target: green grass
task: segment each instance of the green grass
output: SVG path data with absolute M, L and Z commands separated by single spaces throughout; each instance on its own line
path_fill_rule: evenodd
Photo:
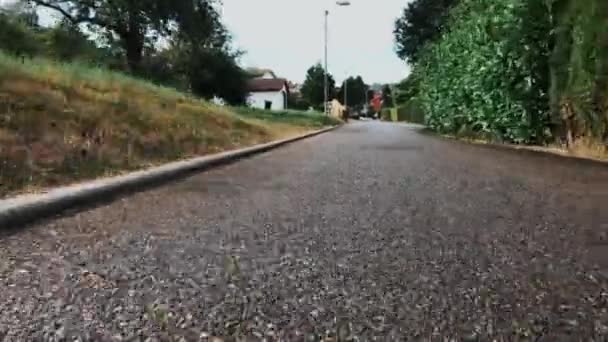
M 0 53 L 0 196 L 114 174 L 184 158 L 202 155 L 270 141 L 336 123 L 331 119 L 296 112 L 274 113 L 238 108 L 220 107 L 170 88 L 160 87 L 127 75 L 81 64 L 65 64 L 39 58 L 22 60 Z
M 275 111 L 268 111 L 257 109 L 240 107 L 242 108 L 234 108 L 235 112 L 244 117 L 259 120 L 266 122 L 275 122 L 313 128 L 321 128 L 338 124 L 339 122 L 336 118 L 317 112 L 307 112 L 291 110 Z

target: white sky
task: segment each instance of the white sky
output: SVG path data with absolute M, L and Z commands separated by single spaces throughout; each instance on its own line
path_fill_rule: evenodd
M 329 8 L 329 70 L 339 84 L 348 75 L 361 75 L 367 83 L 391 83 L 400 81 L 409 73 L 409 67 L 395 55 L 392 33 L 395 19 L 401 14 L 402 10 L 410 0 L 351 0 L 351 7 L 338 7 L 333 0 L 223 0 L 223 19 L 235 38 L 234 46 L 246 51 L 240 62 L 246 67 L 259 67 L 273 69 L 278 76 L 287 78 L 292 81 L 302 82 L 309 67 L 323 59 L 323 44 L 324 10 Z M 15 1 L 13 0 L 0 0 L 0 6 Z M 49 20 L 42 15 L 43 20 Z
M 235 37 L 235 45 L 247 52 L 241 62 L 246 66 L 253 66 L 273 69 L 280 76 L 299 82 L 303 81 L 308 67 L 323 60 L 323 14 L 325 9 L 329 9 L 329 69 L 339 83 L 347 75 L 362 75 L 367 83 L 384 83 L 401 81 L 407 75 L 409 68 L 395 54 L 392 33 L 395 19 L 401 14 L 402 10 L 410 0 L 351 0 L 351 7 L 340 7 L 330 0 L 224 0 L 223 19 Z

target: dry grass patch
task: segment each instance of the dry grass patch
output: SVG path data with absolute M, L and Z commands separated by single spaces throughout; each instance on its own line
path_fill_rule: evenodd
M 36 59 L 25 62 L 0 54 L 0 197 L 27 189 L 46 187 L 128 171 L 173 160 L 217 152 L 269 141 L 285 136 L 284 132 L 300 132 L 316 127 L 304 124 L 266 121 L 237 114 L 230 108 L 221 108 L 168 88 L 159 87 L 125 75 L 75 64 L 60 64 L 41 59 Z

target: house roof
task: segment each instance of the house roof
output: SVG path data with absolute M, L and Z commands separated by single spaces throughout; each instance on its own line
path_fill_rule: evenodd
M 274 78 L 276 78 L 276 74 L 270 69 L 262 68 L 256 68 L 252 67 L 254 68 L 247 68 L 246 71 L 251 77 L 261 77 L 267 73 L 271 74 Z
M 288 89 L 287 85 L 287 81 L 284 79 L 267 79 L 255 78 L 257 79 L 252 79 L 248 81 L 248 90 L 251 92 L 259 92 L 276 91 L 280 91 L 286 88 Z

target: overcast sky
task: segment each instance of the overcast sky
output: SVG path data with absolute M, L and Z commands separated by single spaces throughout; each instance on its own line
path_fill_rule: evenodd
M 410 0 L 351 0 L 351 7 L 339 7 L 331 0 L 223 0 L 224 4 L 223 18 L 234 36 L 236 45 L 247 52 L 242 61 L 245 66 L 252 66 L 270 68 L 280 75 L 294 81 L 302 82 L 307 69 L 316 62 L 323 61 L 323 13 L 326 8 L 330 10 L 329 25 L 329 70 L 339 82 L 348 74 L 361 74 L 367 83 L 378 83 L 396 82 L 404 78 L 408 71 L 406 64 L 395 55 L 392 32 L 395 20 Z
M 410 0 L 351 0 L 351 7 L 338 7 L 333 0 L 223 0 L 223 19 L 235 38 L 235 46 L 246 52 L 241 61 L 244 67 L 259 67 L 272 69 L 280 76 L 296 82 L 303 82 L 308 67 L 323 60 L 323 33 L 324 9 L 330 10 L 329 25 L 329 69 L 339 83 L 347 75 L 362 75 L 367 83 L 383 83 L 396 82 L 404 78 L 408 72 L 408 66 L 395 55 L 392 32 L 395 19 Z M 0 0 L 1 6 L 14 0 Z M 43 16 L 42 20 L 49 20 Z

